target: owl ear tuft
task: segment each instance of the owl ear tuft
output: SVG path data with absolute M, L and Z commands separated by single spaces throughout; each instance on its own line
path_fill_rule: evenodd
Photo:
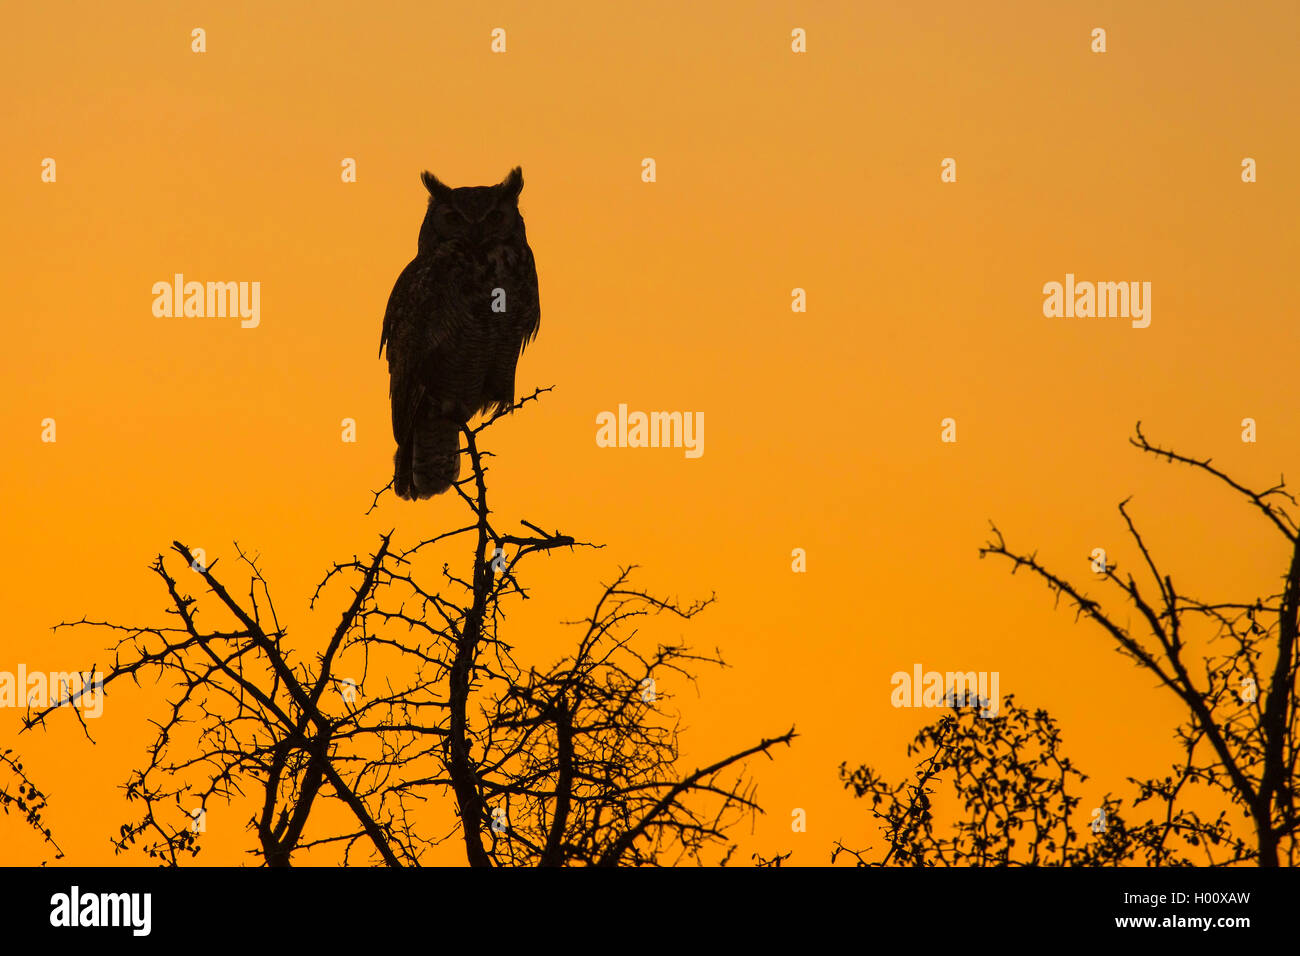
M 424 185 L 432 197 L 440 200 L 446 198 L 451 189 L 440 181 L 430 172 L 426 170 L 421 175 L 421 179 Z
M 516 167 L 509 172 L 505 179 L 499 186 L 505 197 L 516 201 L 522 189 L 523 183 L 522 171 L 521 167 Z

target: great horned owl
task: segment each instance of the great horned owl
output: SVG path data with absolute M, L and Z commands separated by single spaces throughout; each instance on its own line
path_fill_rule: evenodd
M 381 335 L 380 356 L 387 343 L 393 431 L 397 446 L 394 462 L 394 489 L 401 498 L 424 499 L 447 490 L 459 477 L 460 426 L 478 412 L 501 412 L 515 404 L 515 367 L 525 346 L 537 333 L 540 321 L 537 275 L 517 202 L 524 181 L 518 166 L 499 185 L 449 188 L 426 170 L 421 178 L 429 194 L 428 208 L 419 233 L 417 254 L 399 276 L 389 298 Z

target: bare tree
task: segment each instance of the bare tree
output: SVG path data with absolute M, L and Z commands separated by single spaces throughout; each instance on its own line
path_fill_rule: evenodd
M 855 850 L 838 841 L 832 852 L 832 863 L 843 855 L 863 866 L 1107 866 L 1134 862 L 1149 866 L 1193 865 L 1194 861 L 1170 846 L 1169 833 L 1179 831 L 1189 843 L 1204 843 L 1209 863 L 1236 862 L 1248 848 L 1232 839 L 1222 818 L 1204 824 L 1187 810 L 1181 817 L 1127 823 L 1120 800 L 1108 792 L 1091 811 L 1089 825 L 1081 831 L 1075 824 L 1080 787 L 1088 778 L 1064 753 L 1060 727 L 1044 709 L 1031 711 L 1016 704 L 1013 695 L 1006 695 L 996 717 L 983 716 L 981 703 L 949 699 L 950 712 L 920 730 L 908 747 L 908 756 L 920 755 L 911 779 L 892 784 L 870 766 L 840 767 L 841 780 L 856 796 L 867 800 L 884 838 L 883 847 Z M 1216 859 L 1210 849 L 1222 845 L 1228 857 Z
M 469 514 L 462 524 L 402 548 L 388 532 L 371 555 L 334 564 L 316 588 L 310 608 L 342 586 L 347 594 L 337 627 L 306 649 L 289 641 L 255 557 L 237 548 L 239 565 L 249 580 L 247 596 L 239 599 L 179 541 L 171 550 L 184 564 L 178 572 L 160 555 L 152 567 L 168 594 L 173 625 L 128 626 L 84 619 L 69 625 L 102 628 L 117 634 L 104 691 L 151 676 L 171 693 L 145 762 L 126 783 L 127 799 L 143 804 L 140 815 L 122 826 L 115 844 L 120 852 L 138 844 L 152 857 L 172 866 L 198 851 L 208 802 L 255 794 L 261 809 L 248 824 L 258 840 L 254 852 L 268 865 L 288 865 L 294 853 L 334 846 L 341 860 L 415 866 L 446 834 L 434 832 L 427 802 L 450 796 L 466 860 L 472 865 L 628 865 L 697 858 L 707 844 L 727 844 L 727 830 L 758 807 L 741 762 L 793 739 L 793 729 L 686 774 L 678 770 L 679 731 L 647 683 L 672 675 L 689 681 L 692 666 L 722 661 L 674 646 L 642 647 L 632 622 L 662 612 L 689 620 L 709 602 L 680 605 L 630 585 L 630 568 L 605 587 L 573 654 L 543 672 L 518 666 L 505 633 L 509 603 L 529 598 L 520 571 L 535 556 L 589 545 L 525 520 L 513 531 L 501 530 L 488 504 L 488 453 L 478 439 L 500 416 L 461 431 L 471 473 L 453 487 Z M 205 586 L 221 625 L 200 625 L 199 602 L 180 581 L 188 571 Z M 344 813 L 312 813 L 323 801 L 341 805 Z M 52 708 L 33 715 L 28 725 L 44 724 Z M 426 582 L 431 567 L 441 568 L 437 587 Z M 540 397 L 540 389 L 515 405 L 513 411 Z
M 1153 675 L 1186 708 L 1187 720 L 1177 731 L 1185 757 L 1164 780 L 1139 781 L 1140 799 L 1164 802 L 1173 833 L 1188 834 L 1199 844 L 1203 821 L 1186 809 L 1178 809 L 1188 789 L 1195 786 L 1224 796 L 1251 819 L 1253 860 L 1263 867 L 1295 862 L 1297 817 L 1294 794 L 1297 729 L 1296 643 L 1300 597 L 1300 530 L 1287 508 L 1297 505 L 1282 480 L 1264 490 L 1252 490 L 1213 466 L 1212 459 L 1195 459 L 1150 443 L 1138 423 L 1130 443 L 1144 452 L 1213 477 L 1262 516 L 1284 541 L 1285 561 L 1281 592 L 1234 601 L 1203 601 L 1178 592 L 1171 575 L 1161 570 L 1129 513 L 1127 499 L 1118 509 L 1142 558 L 1151 591 L 1145 593 L 1135 576 L 1108 565 L 1103 576 L 1139 614 L 1145 632 L 1135 632 L 1070 582 L 1042 566 L 1034 556 L 1011 551 L 997 528 L 980 553 L 1007 558 L 1015 571 L 1024 567 L 1073 604 L 1079 616 L 1097 624 L 1124 655 Z
M 637 650 L 627 629 L 642 616 L 665 613 L 689 620 L 713 599 L 686 606 L 657 598 L 628 584 L 632 569 L 625 569 L 605 588 L 592 614 L 579 623 L 583 630 L 576 652 L 543 674 L 533 670 L 510 681 L 493 705 L 482 737 L 486 758 L 479 772 L 494 808 L 492 857 L 511 864 L 555 866 L 576 862 L 598 866 L 635 865 L 688 858 L 698 862 L 709 843 L 725 844 L 728 825 L 759 808 L 745 776 L 723 777 L 736 763 L 793 739 L 793 729 L 684 775 L 678 774 L 678 728 L 661 706 L 667 697 L 657 686 L 668 675 L 691 682 L 693 665 L 722 663 L 720 656 L 697 656 L 684 647 L 659 645 L 650 655 Z
M 206 586 L 231 622 L 224 627 L 202 627 L 197 599 L 189 595 L 161 554 L 151 567 L 165 587 L 177 625 L 130 626 L 84 619 L 55 627 L 90 626 L 118 634 L 111 666 L 102 680 L 105 694 L 129 681 L 137 685 L 149 677 L 172 693 L 165 716 L 154 722 L 157 732 L 143 766 L 134 770 L 124 787 L 127 801 L 143 805 L 139 818 L 122 825 L 114 842 L 119 853 L 138 843 L 150 857 L 175 866 L 184 854 L 196 855 L 208 802 L 242 795 L 254 784 L 260 791 L 263 808 L 253 823 L 262 856 L 269 865 L 285 864 L 302 842 L 305 825 L 323 786 L 350 810 L 358 826 L 356 833 L 334 837 L 349 842 L 366 838 L 386 864 L 399 863 L 390 829 L 371 817 L 369 777 L 351 770 L 363 747 L 349 745 L 379 731 L 328 712 L 322 699 L 333 678 L 332 664 L 360 605 L 371 596 L 379 564 L 388 553 L 389 536 L 385 536 L 339 627 L 327 638 L 314 666 L 300 662 L 289 647 L 256 558 L 239 550 L 239 559 L 250 575 L 248 598 L 241 604 L 214 575 L 215 564 L 205 567 L 186 546 L 174 542 L 172 551 Z M 28 718 L 28 726 L 43 725 L 57 708 L 50 707 Z
M 888 838 L 888 849 L 878 856 L 837 847 L 862 862 L 930 865 L 1057 862 L 1070 866 L 1133 861 L 1151 865 L 1256 863 L 1268 867 L 1296 863 L 1298 825 L 1293 784 L 1297 757 L 1297 628 L 1300 609 L 1300 532 L 1289 509 L 1297 505 L 1283 482 L 1255 491 L 1213 466 L 1211 459 L 1194 459 L 1149 442 L 1138 423 L 1131 444 L 1147 454 L 1209 475 L 1261 515 L 1282 538 L 1282 589 L 1268 597 L 1207 601 L 1182 594 L 1156 560 L 1130 514 L 1128 499 L 1119 505 L 1119 513 L 1140 556 L 1145 582 L 1108 561 L 1102 577 L 1139 616 L 1136 630 L 1064 576 L 1046 568 L 1035 555 L 1012 550 L 997 527 L 979 554 L 1010 560 L 1013 573 L 1024 568 L 1075 607 L 1076 618 L 1091 621 L 1125 655 L 1183 704 L 1187 719 L 1175 730 L 1183 755 L 1166 776 L 1149 779 L 1130 778 L 1132 807 L 1148 819 L 1127 825 L 1114 805 L 1103 804 L 1109 820 L 1104 840 L 1079 840 L 1068 819 L 1077 801 L 1068 784 L 1086 779 L 1058 753 L 1059 731 L 1044 710 L 1031 714 L 1011 705 L 1005 715 L 989 721 L 960 710 L 920 732 L 908 753 L 927 752 L 912 781 L 893 787 L 867 767 L 840 773 L 859 796 L 869 797 Z M 936 833 L 930 793 L 946 773 L 966 814 Z

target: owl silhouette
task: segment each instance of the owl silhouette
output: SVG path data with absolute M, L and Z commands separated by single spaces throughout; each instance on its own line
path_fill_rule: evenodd
M 428 498 L 448 490 L 460 474 L 460 428 L 478 413 L 501 413 L 515 403 L 515 372 L 520 355 L 539 330 L 540 316 L 537 275 L 518 202 L 524 180 L 518 166 L 498 185 L 450 188 L 426 170 L 421 179 L 429 194 L 428 208 L 420 229 L 416 256 L 400 274 L 389 297 L 381 335 L 380 357 L 387 346 L 393 432 L 397 445 L 394 461 L 394 488 L 398 496 L 412 500 Z

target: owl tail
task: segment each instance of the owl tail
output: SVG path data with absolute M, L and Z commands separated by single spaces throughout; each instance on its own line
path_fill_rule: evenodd
M 459 426 L 455 421 L 435 415 L 431 409 L 425 409 L 419 416 L 406 443 L 399 444 L 395 459 L 394 488 L 399 497 L 412 500 L 428 498 L 446 491 L 459 477 L 460 463 L 459 444 Z

